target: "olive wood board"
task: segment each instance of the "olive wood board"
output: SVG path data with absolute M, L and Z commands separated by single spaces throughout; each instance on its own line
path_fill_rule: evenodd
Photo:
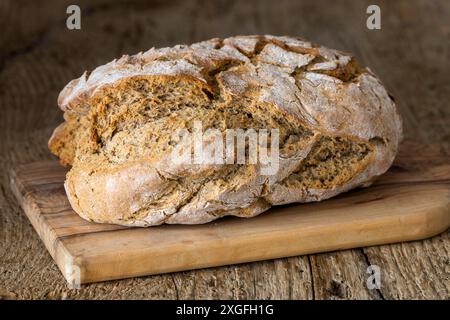
M 166 225 L 143 228 L 133 228 L 114 225 L 92 223 L 82 219 L 72 210 L 65 193 L 63 182 L 68 169 L 63 167 L 55 160 L 51 160 L 19 165 L 11 171 L 11 186 L 25 213 L 69 284 L 86 283 L 241 263 L 368 246 L 423 239 L 439 234 L 450 227 L 450 157 L 436 146 L 425 146 L 410 142 L 404 142 L 393 166 L 370 187 L 357 189 L 319 203 L 297 204 L 275 207 L 252 219 L 229 217 L 201 225 Z

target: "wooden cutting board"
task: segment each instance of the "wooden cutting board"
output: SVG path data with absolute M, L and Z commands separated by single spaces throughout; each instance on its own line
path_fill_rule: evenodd
M 36 162 L 19 166 L 13 170 L 11 177 L 12 189 L 32 224 L 65 277 L 70 284 L 83 283 L 201 268 L 284 257 L 427 238 L 445 231 L 450 225 L 450 158 L 437 148 L 427 147 L 408 142 L 403 144 L 400 153 L 391 169 L 369 188 L 355 190 L 323 202 L 275 207 L 255 218 L 249 219 L 229 217 L 204 225 L 167 225 L 145 228 L 130 228 L 112 225 L 90 223 L 80 218 L 71 208 L 64 191 L 63 184 L 66 170 L 55 161 Z

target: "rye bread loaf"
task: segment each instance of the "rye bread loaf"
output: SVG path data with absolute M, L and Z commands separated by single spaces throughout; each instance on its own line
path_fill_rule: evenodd
M 72 166 L 66 177 L 65 188 L 72 207 L 83 218 L 97 222 L 136 226 L 146 226 L 173 223 L 195 224 L 208 222 L 223 216 L 253 217 L 275 205 L 323 200 L 358 186 L 368 186 L 378 176 L 385 172 L 393 162 L 401 136 L 401 121 L 394 102 L 378 79 L 369 69 L 359 66 L 352 56 L 296 38 L 267 36 L 240 36 L 166 48 L 156 49 L 112 61 L 70 82 L 60 93 L 58 104 L 64 112 L 65 122 L 56 128 L 49 142 L 49 149 L 60 158 L 61 163 Z M 173 156 L 174 148 L 192 148 L 184 140 L 175 138 L 173 133 L 180 127 L 192 133 L 195 121 L 201 121 L 203 131 L 213 128 L 224 132 L 229 129 L 278 129 L 279 170 L 269 175 L 262 174 L 262 163 L 187 164 L 178 162 Z M 267 151 L 274 148 L 268 144 Z

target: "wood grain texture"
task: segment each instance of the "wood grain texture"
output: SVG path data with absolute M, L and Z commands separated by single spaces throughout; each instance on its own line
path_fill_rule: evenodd
M 448 79 L 450 43 L 450 3 L 445 0 L 354 1 L 350 0 L 328 1 L 304 0 L 252 1 L 132 1 L 128 4 L 118 1 L 76 1 L 82 9 L 82 30 L 70 31 L 65 28 L 65 9 L 72 1 L 49 0 L 44 2 L 6 0 L 0 2 L 0 105 L 2 112 L 0 119 L 0 171 L 0 296 L 4 298 L 114 298 L 163 298 L 229 298 L 242 299 L 265 298 L 320 299 L 329 298 L 424 299 L 429 298 L 448 299 L 450 295 L 450 231 L 431 239 L 403 244 L 388 245 L 209 269 L 86 285 L 80 290 L 69 290 L 63 278 L 10 191 L 8 173 L 16 164 L 51 159 L 46 144 L 52 130 L 61 120 L 62 115 L 56 106 L 57 94 L 69 80 L 79 76 L 84 70 L 93 68 L 123 54 L 145 50 L 152 46 L 166 46 L 197 41 L 217 36 L 262 33 L 299 35 L 327 46 L 354 52 L 359 60 L 376 72 L 396 99 L 404 121 L 405 136 L 423 143 L 437 145 L 436 150 L 450 156 L 450 83 Z M 381 266 L 383 284 L 378 293 L 368 292 L 362 283 L 368 263 Z M 366 9 L 369 4 L 379 4 L 382 11 L 382 30 L 372 31 L 365 29 Z
M 410 149 L 403 148 L 397 163 L 371 187 L 352 191 L 324 202 L 275 207 L 253 219 L 225 218 L 204 225 L 165 225 L 147 228 L 129 228 L 113 225 L 92 223 L 81 219 L 71 208 L 63 188 L 66 171 L 56 161 L 44 161 L 21 165 L 12 171 L 11 186 L 23 209 L 69 284 L 85 283 L 233 264 L 375 245 L 423 239 L 439 234 L 450 227 L 450 162 L 445 165 L 445 159 L 438 156 L 427 161 L 417 156 L 417 147 L 409 142 Z M 422 153 L 430 154 L 425 147 Z M 444 164 L 435 166 L 436 161 Z M 78 273 L 74 276 L 74 267 Z M 342 289 L 334 288 L 338 293 Z

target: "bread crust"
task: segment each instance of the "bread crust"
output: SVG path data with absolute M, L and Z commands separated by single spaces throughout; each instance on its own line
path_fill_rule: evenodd
M 60 157 L 62 163 L 74 165 L 67 175 L 65 188 L 72 207 L 82 217 L 91 221 L 136 226 L 144 226 L 172 223 L 198 224 L 208 222 L 226 215 L 249 217 L 257 215 L 274 205 L 322 200 L 359 186 L 368 186 L 378 176 L 384 173 L 392 163 L 402 136 L 402 124 L 394 102 L 377 77 L 367 68 L 360 68 L 351 55 L 316 45 L 298 38 L 267 36 L 238 36 L 225 39 L 213 39 L 188 46 L 182 45 L 169 48 L 153 49 L 131 56 L 124 56 L 71 81 L 61 92 L 57 103 L 66 115 L 66 123 L 56 129 L 49 142 L 49 148 Z M 135 77 L 185 78 L 226 101 L 244 97 L 255 104 L 272 108 L 283 115 L 288 122 L 311 130 L 312 135 L 299 144 L 295 153 L 280 159 L 280 170 L 269 179 L 262 175 L 258 166 L 247 167 L 222 184 L 205 184 L 193 195 L 183 189 L 167 196 L 174 183 L 172 177 L 189 171 L 191 175 L 210 174 L 218 168 L 213 166 L 182 168 L 165 155 L 101 167 L 86 160 L 73 160 L 74 152 L 64 142 L 69 136 L 67 121 L 90 113 L 91 100 L 102 95 L 104 89 Z M 323 188 L 305 188 L 299 185 L 286 185 L 285 180 L 299 168 L 321 136 L 340 137 L 367 144 L 371 151 L 362 164 L 355 164 L 352 177 L 343 183 Z M 148 198 L 168 197 L 155 208 L 148 208 Z

